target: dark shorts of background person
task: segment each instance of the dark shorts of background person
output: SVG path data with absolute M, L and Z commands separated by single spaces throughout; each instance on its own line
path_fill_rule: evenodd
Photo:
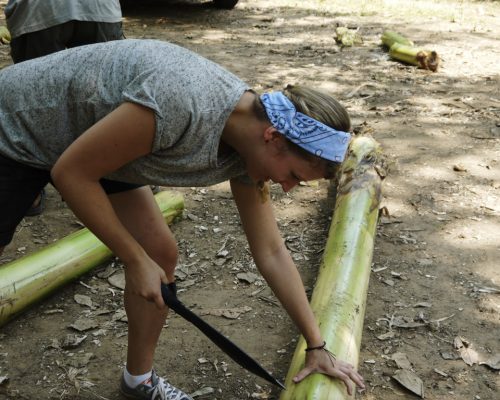
M 111 23 L 101 22 L 79 21 L 74 20 L 38 31 L 28 33 L 12 39 L 10 44 L 12 60 L 16 63 L 50 54 L 58 51 L 73 47 L 100 42 L 115 40 L 119 40 L 124 38 L 121 22 Z
M 51 182 L 50 171 L 34 168 L 20 163 L 0 155 L 0 246 L 5 246 L 10 243 L 17 227 L 41 190 L 47 183 Z M 144 185 L 101 179 L 100 183 L 107 194 L 113 194 L 135 189 L 144 186 Z

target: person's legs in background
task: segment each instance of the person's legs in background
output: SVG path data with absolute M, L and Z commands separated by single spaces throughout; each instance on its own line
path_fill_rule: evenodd
M 50 180 L 50 175 L 49 171 L 36 169 L 16 162 L 0 155 L 0 256 L 4 248 L 11 240 L 17 227 L 40 191 Z
M 119 40 L 124 38 L 121 22 L 112 23 L 83 21 L 77 21 L 73 20 L 38 31 L 28 33 L 12 39 L 10 43 L 12 60 L 16 63 L 40 57 L 69 48 L 84 45 L 114 40 Z M 25 216 L 34 216 L 39 215 L 44 211 L 45 195 L 45 189 L 42 189 L 31 206 L 26 212 Z

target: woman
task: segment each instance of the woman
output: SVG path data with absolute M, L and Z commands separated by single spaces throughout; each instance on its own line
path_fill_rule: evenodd
M 126 40 L 75 48 L 7 68 L 0 72 L 0 218 L 0 246 L 7 245 L 22 217 L 41 188 L 51 179 L 76 216 L 124 262 L 126 277 L 125 303 L 129 324 L 127 363 L 122 377 L 121 391 L 131 399 L 190 399 L 187 395 L 157 376 L 153 369 L 153 355 L 167 312 L 160 293 L 160 282 L 172 283 L 178 254 L 175 239 L 163 220 L 150 190 L 144 185 L 181 186 L 203 186 L 229 180 L 256 265 L 308 343 L 306 366 L 295 378 L 296 383 L 314 371 L 342 379 L 351 394 L 353 382 L 363 388 L 362 377 L 348 364 L 330 357 L 306 297 L 300 277 L 279 233 L 269 201 L 261 201 L 269 180 L 280 184 L 286 192 L 302 181 L 328 177 L 344 158 L 349 139 L 350 122 L 347 113 L 331 96 L 310 89 L 289 87 L 285 92 L 273 92 L 259 96 L 237 77 L 215 64 L 185 49 L 163 42 L 147 40 Z

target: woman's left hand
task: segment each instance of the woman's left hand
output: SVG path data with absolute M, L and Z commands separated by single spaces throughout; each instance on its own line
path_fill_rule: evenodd
M 316 350 L 313 350 L 306 353 L 306 366 L 293 378 L 294 384 L 299 382 L 312 373 L 321 373 L 342 380 L 346 386 L 348 394 L 352 396 L 353 390 L 352 383 L 363 389 L 365 388 L 363 377 L 357 372 L 351 364 L 337 359 L 324 349 L 320 349 Z

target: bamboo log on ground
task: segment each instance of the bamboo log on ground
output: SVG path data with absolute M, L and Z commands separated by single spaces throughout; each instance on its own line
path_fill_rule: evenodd
M 2 26 L 0 26 L 0 43 L 5 44 L 9 44 L 11 40 L 11 35 L 9 31 L 6 27 Z
M 440 59 L 438 55 L 435 51 L 424 50 L 397 43 L 394 43 L 390 48 L 389 53 L 390 57 L 399 61 L 410 64 L 415 65 L 423 69 L 432 70 L 430 71 L 436 72 L 439 66 Z
M 69 282 L 86 273 L 92 269 L 108 260 L 112 255 L 111 251 L 85 227 L 44 248 L 24 257 L 6 264 L 0 267 L 0 327 L 9 320 Z M 182 213 L 184 206 L 182 193 L 170 191 L 164 191 L 154 195 L 157 203 L 167 223 L 171 223 L 175 217 Z
M 338 187 L 334 214 L 316 284 L 311 301 L 311 306 L 319 324 L 322 335 L 327 344 L 327 348 L 335 354 L 337 358 L 349 362 L 357 368 L 374 243 L 381 193 L 381 181 L 376 164 L 380 154 L 379 146 L 376 141 L 368 137 L 358 137 L 352 140 L 347 158 L 342 168 Z M 297 385 L 291 380 L 305 365 L 305 354 L 306 341 L 300 336 L 285 382 L 287 390 L 282 393 L 280 400 L 319 400 L 332 399 L 339 400 L 349 398 L 343 383 L 339 380 L 319 374 L 310 375 Z
M 382 42 L 386 47 L 390 49 L 394 43 L 397 43 L 408 46 L 412 46 L 415 44 L 409 39 L 408 39 L 402 35 L 394 31 L 387 30 L 385 31 L 384 31 L 381 38 Z

